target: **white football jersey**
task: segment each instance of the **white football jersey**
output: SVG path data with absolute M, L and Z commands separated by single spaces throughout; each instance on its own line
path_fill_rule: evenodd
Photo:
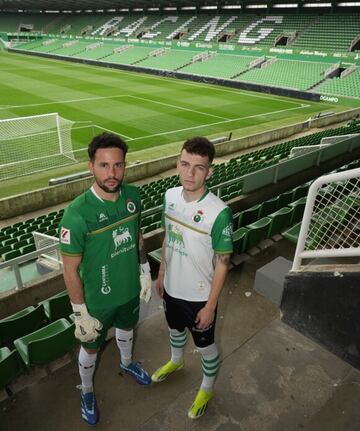
M 164 286 L 166 291 L 170 296 L 191 301 L 206 301 L 209 297 L 214 270 L 214 254 L 232 254 L 232 214 L 230 208 L 225 205 L 223 201 L 207 190 L 198 201 L 186 202 L 182 195 L 183 187 L 179 186 L 168 190 L 165 194 L 163 216 L 163 225 L 165 229 L 165 242 L 166 246 L 165 259 L 165 271 Z

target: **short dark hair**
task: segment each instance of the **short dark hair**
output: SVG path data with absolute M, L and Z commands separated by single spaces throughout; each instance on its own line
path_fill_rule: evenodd
M 205 137 L 198 136 L 188 139 L 183 145 L 182 150 L 186 150 L 189 154 L 196 154 L 202 156 L 207 156 L 209 160 L 210 164 L 212 163 L 215 155 L 215 148 L 213 143 Z
M 123 151 L 124 158 L 128 150 L 128 147 L 124 140 L 117 135 L 110 133 L 105 132 L 101 134 L 94 137 L 90 143 L 88 147 L 88 152 L 89 158 L 92 162 L 95 158 L 96 151 L 101 148 L 118 148 Z

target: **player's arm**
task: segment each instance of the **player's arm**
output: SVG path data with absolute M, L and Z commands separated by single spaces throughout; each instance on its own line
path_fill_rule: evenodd
M 161 298 L 163 297 L 164 287 L 165 264 L 165 250 L 166 246 L 165 242 L 165 238 L 164 238 L 162 243 L 161 254 L 161 260 L 158 273 L 158 277 L 156 283 L 156 289 L 158 293 L 158 294 Z
M 63 274 L 65 283 L 70 299 L 73 304 L 79 304 L 84 303 L 83 285 L 79 275 L 79 267 L 81 262 L 82 256 L 69 256 L 62 253 L 63 267 Z
M 140 275 L 140 282 L 141 286 L 140 295 L 140 299 L 144 300 L 146 303 L 150 301 L 152 292 L 151 287 L 152 289 L 152 281 L 150 267 L 147 258 L 144 239 L 140 232 L 139 239 L 139 245 L 138 243 L 139 251 Z
M 220 294 L 224 284 L 228 272 L 230 260 L 230 254 L 215 254 L 215 266 L 211 289 L 209 297 L 205 306 L 198 313 L 196 321 L 197 327 L 200 329 L 205 329 L 211 325 L 214 320 L 215 316 L 215 312 Z
M 88 312 L 85 302 L 82 282 L 79 275 L 79 267 L 81 262 L 82 256 L 69 256 L 62 253 L 63 263 L 63 272 L 65 284 L 68 291 L 72 307 L 75 317 L 75 337 L 84 342 L 92 342 L 99 336 L 99 332 L 102 328 L 102 323 L 97 319 L 91 316 Z

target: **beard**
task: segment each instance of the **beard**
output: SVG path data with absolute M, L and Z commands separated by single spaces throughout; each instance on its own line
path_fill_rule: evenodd
M 120 189 L 121 185 L 121 181 L 119 179 L 115 178 L 110 178 L 107 180 L 117 181 L 117 183 L 115 186 L 111 187 L 110 187 L 106 185 L 106 181 L 102 182 L 100 182 L 96 181 L 97 184 L 104 192 L 109 193 L 118 193 Z

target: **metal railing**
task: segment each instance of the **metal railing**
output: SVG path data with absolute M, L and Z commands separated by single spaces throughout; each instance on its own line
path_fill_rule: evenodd
M 347 258 L 360 256 L 360 168 L 322 176 L 313 182 L 309 190 L 292 268 L 293 272 L 299 270 L 303 259 L 330 258 L 343 257 Z
M 16 289 L 20 290 L 24 288 L 24 284 L 22 278 L 20 270 L 20 265 L 30 261 L 36 260 L 37 259 L 44 255 L 46 255 L 50 252 L 56 252 L 58 257 L 58 261 L 60 265 L 62 265 L 61 260 L 60 252 L 57 244 L 54 244 L 47 246 L 22 256 L 0 263 L 0 270 L 10 267 L 14 272 L 15 277 L 16 281 Z

